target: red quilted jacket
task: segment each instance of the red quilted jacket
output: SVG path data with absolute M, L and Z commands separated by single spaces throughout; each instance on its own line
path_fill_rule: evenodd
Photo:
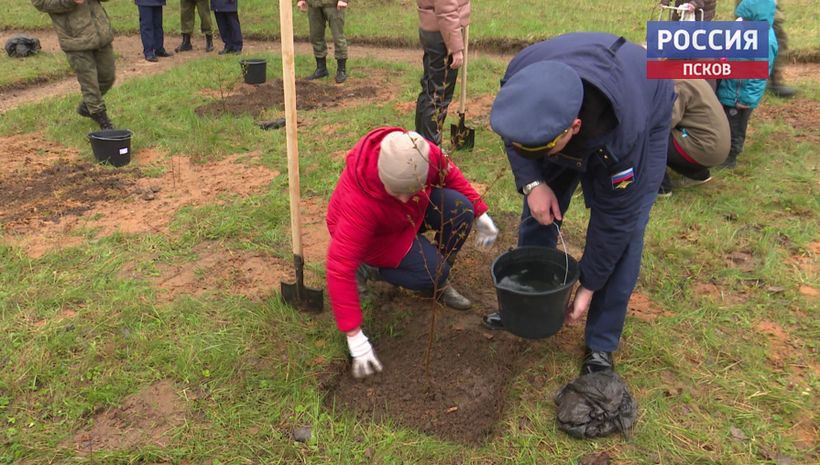
M 425 190 L 405 204 L 388 194 L 379 178 L 377 164 L 382 139 L 390 132 L 406 130 L 394 127 L 386 127 L 373 130 L 361 139 L 347 155 L 346 166 L 330 199 L 326 220 L 331 238 L 326 259 L 327 288 L 339 331 L 349 331 L 361 325 L 362 316 L 355 278 L 355 272 L 360 262 L 379 267 L 394 268 L 398 266 L 410 248 L 422 223 L 429 201 L 429 195 L 433 187 L 446 187 L 462 193 L 472 202 L 476 218 L 487 211 L 487 205 L 450 159 L 446 157 L 436 145 L 430 143 L 429 163 L 430 167 Z

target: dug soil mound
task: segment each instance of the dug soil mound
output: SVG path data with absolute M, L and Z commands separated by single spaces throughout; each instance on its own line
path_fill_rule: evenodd
M 237 115 L 247 114 L 257 118 L 265 111 L 269 109 L 280 110 L 284 108 L 284 91 L 282 79 L 278 79 L 271 82 L 258 85 L 249 85 L 243 84 L 236 93 L 232 93 L 209 104 L 196 108 L 195 112 L 200 116 L 220 116 L 224 114 Z M 374 100 L 378 99 L 381 86 L 370 80 L 366 82 L 351 79 L 344 85 L 336 85 L 324 82 L 318 83 L 313 81 L 301 80 L 296 81 L 297 109 L 305 111 L 323 108 L 331 108 L 358 102 Z
M 370 283 L 364 298 L 370 310 L 365 312 L 364 327 L 384 368 L 383 372 L 359 382 L 350 375 L 350 365 L 339 366 L 327 384 L 327 407 L 337 412 L 347 412 L 363 420 L 391 423 L 448 441 L 471 445 L 483 444 L 500 432 L 508 402 L 515 402 L 508 390 L 515 379 L 530 367 L 537 374 L 535 378 L 544 378 L 546 368 L 534 363 L 546 350 L 559 355 L 560 360 L 578 359 L 582 339 L 580 326 L 567 327 L 553 337 L 536 341 L 523 339 L 506 332 L 485 329 L 481 324 L 482 315 L 497 310 L 497 301 L 490 271 L 491 262 L 515 243 L 518 218 L 514 215 L 499 215 L 495 219 L 502 233 L 497 244 L 488 250 L 477 249 L 469 241 L 462 250 L 450 276 L 454 286 L 474 302 L 471 310 L 461 312 L 440 306 L 412 292 L 398 289 L 382 282 Z

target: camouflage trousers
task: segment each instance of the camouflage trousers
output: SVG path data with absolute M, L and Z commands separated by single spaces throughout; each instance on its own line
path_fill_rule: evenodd
M 200 29 L 203 34 L 212 35 L 212 25 L 209 4 L 209 0 L 180 0 L 181 33 L 192 34 L 194 30 L 195 18 L 195 10 L 197 10 L 200 18 Z
M 77 76 L 84 102 L 91 113 L 98 113 L 106 110 L 103 97 L 112 86 L 115 80 L 115 60 L 112 43 L 102 48 L 84 51 L 65 52 L 71 67 Z
M 348 55 L 348 46 L 344 34 L 345 10 L 339 10 L 334 6 L 329 6 L 325 7 L 308 7 L 309 31 L 310 41 L 312 45 L 315 58 L 325 58 L 328 53 L 325 37 L 325 25 L 329 24 L 334 43 L 334 55 L 336 59 L 346 59 Z

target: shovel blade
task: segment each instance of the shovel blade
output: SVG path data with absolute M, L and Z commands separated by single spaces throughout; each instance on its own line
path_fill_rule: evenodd
M 281 282 L 281 296 L 284 302 L 290 305 L 303 310 L 311 312 L 318 313 L 323 310 L 323 290 L 309 288 L 298 282 L 292 284 Z
M 451 124 L 451 142 L 456 150 L 467 149 L 469 150 L 474 148 L 475 130 L 465 125 L 465 113 L 459 113 L 459 124 Z

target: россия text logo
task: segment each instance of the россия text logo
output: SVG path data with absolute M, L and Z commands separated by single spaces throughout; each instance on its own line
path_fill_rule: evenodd
M 768 23 L 764 21 L 704 21 L 684 22 L 650 21 L 647 25 L 647 79 L 720 79 L 727 78 L 750 79 L 766 79 L 768 75 Z

